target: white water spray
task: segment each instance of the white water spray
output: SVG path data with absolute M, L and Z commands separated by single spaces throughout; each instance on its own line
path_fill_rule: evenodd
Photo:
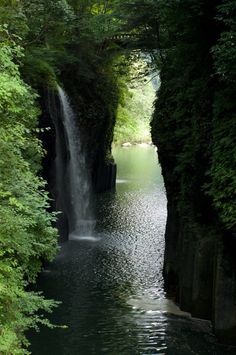
M 70 234 L 73 236 L 77 235 L 80 236 L 91 236 L 94 228 L 94 221 L 91 203 L 91 185 L 86 164 L 86 161 L 84 153 L 82 149 L 78 125 L 75 114 L 71 106 L 70 101 L 65 91 L 60 87 L 58 87 L 58 92 L 61 106 L 63 123 L 67 144 L 69 159 L 67 167 L 67 174 L 69 185 L 69 189 L 71 210 L 69 216 Z

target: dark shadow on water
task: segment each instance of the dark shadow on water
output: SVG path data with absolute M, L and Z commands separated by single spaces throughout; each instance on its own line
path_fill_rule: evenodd
M 56 324 L 67 325 L 69 329 L 57 329 L 51 330 L 43 328 L 39 334 L 31 334 L 32 350 L 33 355 L 115 355 L 156 354 L 184 355 L 197 354 L 201 355 L 210 354 L 220 355 L 236 353 L 218 345 L 208 322 L 193 319 L 188 315 L 183 313 L 170 301 L 166 299 L 163 284 L 162 272 L 164 245 L 164 235 L 166 216 L 166 199 L 160 169 L 157 163 L 156 154 L 153 148 L 132 148 L 124 150 L 120 148 L 114 153 L 118 164 L 118 181 L 116 194 L 104 194 L 97 197 L 97 223 L 93 236 L 72 236 L 68 242 L 63 244 L 60 252 L 52 265 L 41 274 L 37 288 L 44 291 L 45 296 L 62 301 L 62 305 L 49 317 Z

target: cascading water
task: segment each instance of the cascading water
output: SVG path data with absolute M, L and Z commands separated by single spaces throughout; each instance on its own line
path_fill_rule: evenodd
M 61 161 L 62 163 L 63 159 L 60 155 L 62 154 L 62 150 L 60 146 L 60 137 L 57 136 L 60 135 L 58 127 L 56 127 L 57 142 L 56 147 L 57 161 L 56 159 L 57 169 L 57 180 L 60 186 L 63 186 L 61 182 L 62 179 L 66 179 L 67 185 L 66 192 L 59 192 L 69 194 L 69 211 L 66 212 L 69 222 L 70 238 L 77 236 L 91 236 L 93 232 L 94 222 L 91 200 L 91 186 L 86 163 L 85 155 L 82 148 L 78 125 L 76 121 L 76 117 L 71 105 L 67 94 L 62 88 L 58 86 L 58 95 L 60 100 L 62 125 L 66 142 L 67 154 L 68 155 L 67 159 L 66 172 L 65 176 L 60 176 L 62 173 Z

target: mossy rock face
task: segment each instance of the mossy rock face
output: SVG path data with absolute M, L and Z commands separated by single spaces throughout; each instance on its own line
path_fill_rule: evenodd
M 118 102 L 118 88 L 114 81 L 104 75 L 97 75 L 96 80 L 90 80 L 79 77 L 77 80 L 70 81 L 71 74 L 64 73 L 62 79 L 66 90 L 71 98 L 71 102 L 78 118 L 79 125 L 81 132 L 81 138 L 87 160 L 88 165 L 91 171 L 92 180 L 94 184 L 95 190 L 102 191 L 113 189 L 114 187 L 116 171 L 111 154 L 111 148 L 115 123 L 115 119 Z M 100 181 L 104 179 L 104 184 Z
M 167 52 L 160 74 L 161 82 L 152 123 L 152 138 L 157 146 L 168 199 L 168 218 L 166 232 L 166 244 L 164 273 L 168 290 L 176 293 L 176 297 L 183 310 L 192 312 L 195 317 L 211 318 L 215 331 L 222 341 L 236 343 L 232 335 L 235 330 L 236 322 L 235 300 L 236 296 L 236 251 L 235 238 L 236 232 L 235 183 L 236 153 L 235 142 L 236 132 L 234 123 L 236 107 L 235 102 L 236 86 L 232 82 L 235 72 L 235 67 L 232 63 L 219 61 L 225 54 L 224 48 L 227 43 L 228 34 L 235 35 L 234 14 L 226 9 L 233 4 L 226 1 L 226 6 L 219 7 L 215 4 L 204 1 L 199 4 L 200 11 L 182 7 L 182 2 L 178 2 L 183 15 L 191 20 L 191 26 L 187 24 L 181 36 L 169 37 L 171 51 Z M 171 26 L 172 34 L 178 31 L 181 19 L 170 12 L 168 20 L 173 21 Z M 222 32 L 222 27 L 214 21 L 217 11 L 229 32 Z M 231 59 L 235 52 L 231 51 Z M 223 70 L 227 65 L 227 72 Z M 213 57 L 208 54 L 213 53 Z
M 118 103 L 118 89 L 116 83 L 105 75 L 98 74 L 96 80 L 86 79 L 79 75 L 77 70 L 72 73 L 70 67 L 67 71 L 62 73 L 59 81 L 66 91 L 69 97 L 72 106 L 78 120 L 78 124 L 80 129 L 80 138 L 95 191 L 100 192 L 114 189 L 116 177 L 116 166 L 112 157 L 111 148 L 115 123 L 116 111 Z M 59 107 L 60 104 L 57 95 L 57 91 L 54 85 L 47 89 L 38 89 L 40 96 L 40 103 L 42 111 L 42 115 L 40 123 L 41 127 L 51 127 L 51 130 L 43 134 L 42 137 L 47 154 L 44 160 L 44 167 L 43 172 L 45 177 L 49 183 L 49 189 L 54 196 L 54 184 L 53 169 L 55 157 L 55 129 L 51 116 L 48 100 L 48 93 L 51 92 L 51 98 L 54 102 L 52 106 Z M 64 155 L 66 158 L 66 143 L 64 140 Z

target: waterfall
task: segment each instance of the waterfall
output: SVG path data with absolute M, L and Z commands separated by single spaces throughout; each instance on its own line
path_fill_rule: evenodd
M 56 161 L 57 189 L 62 189 L 65 191 L 58 191 L 59 195 L 67 194 L 66 199 L 68 201 L 67 206 L 68 211 L 65 211 L 69 221 L 70 236 L 91 236 L 93 232 L 94 222 L 91 200 L 91 187 L 85 156 L 81 144 L 80 134 L 76 117 L 67 94 L 62 88 L 58 86 L 58 94 L 60 102 L 61 115 L 60 115 L 62 122 L 61 126 L 64 131 L 64 135 L 66 143 L 66 166 L 64 176 L 61 176 L 63 172 L 62 162 L 65 161 L 62 156 L 61 140 L 60 136 L 63 132 L 59 132 L 58 122 L 56 126 Z M 64 180 L 64 184 L 63 186 L 62 180 Z

